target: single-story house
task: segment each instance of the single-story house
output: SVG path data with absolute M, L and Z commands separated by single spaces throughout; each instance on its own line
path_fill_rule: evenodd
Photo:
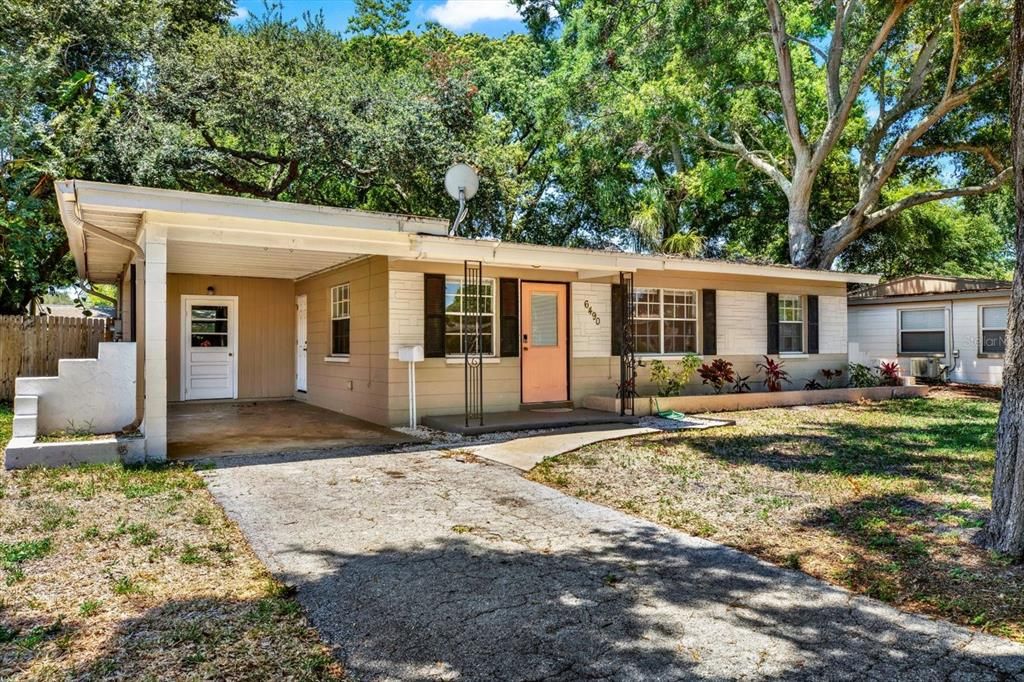
M 989 385 L 1001 385 L 1011 281 L 922 275 L 915 275 L 857 289 L 849 295 L 850 361 L 873 366 L 885 361 L 898 361 L 905 375 L 932 378 L 944 377 L 956 382 Z
M 73 180 L 57 182 L 58 203 L 79 275 L 92 283 L 117 283 L 120 345 L 135 344 L 131 354 L 101 350 L 99 362 L 133 373 L 121 391 L 138 391 L 133 417 L 144 435 L 147 459 L 162 459 L 167 451 L 169 404 L 196 401 L 287 399 L 301 401 L 381 425 L 406 425 L 410 417 L 409 366 L 402 358 L 423 356 L 415 365 L 415 407 L 419 416 L 467 414 L 467 419 L 538 405 L 555 409 L 588 397 L 650 392 L 648 360 L 692 353 L 727 358 L 755 384 L 755 364 L 766 353 L 784 358 L 796 388 L 823 369 L 847 365 L 847 284 L 876 284 L 877 276 L 617 251 L 544 246 L 450 236 L 447 220 Z M 114 401 L 108 386 L 97 399 Z M 40 425 L 47 406 L 39 403 Z

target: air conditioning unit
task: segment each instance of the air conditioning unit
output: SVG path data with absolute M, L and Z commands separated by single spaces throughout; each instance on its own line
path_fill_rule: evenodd
M 936 380 L 938 380 L 943 373 L 944 367 L 941 362 L 941 358 L 913 358 L 911 361 L 911 374 L 915 377 Z

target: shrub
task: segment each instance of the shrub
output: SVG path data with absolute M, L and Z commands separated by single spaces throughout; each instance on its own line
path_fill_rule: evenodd
M 784 361 L 780 360 L 777 361 L 765 355 L 762 362 L 757 364 L 756 367 L 765 377 L 763 383 L 769 392 L 777 392 L 782 391 L 782 382 L 791 383 L 788 372 L 783 369 L 784 365 Z
M 699 356 L 691 354 L 685 355 L 672 367 L 659 360 L 655 360 L 650 363 L 650 370 L 651 380 L 657 387 L 658 397 L 678 396 L 693 377 L 701 363 Z
M 840 378 L 843 373 L 843 369 L 822 369 L 821 373 L 825 379 L 825 388 L 834 388 L 834 382 Z
M 804 386 L 804 390 L 821 390 L 825 388 L 825 387 L 815 379 L 812 378 L 806 382 Z
M 879 367 L 879 372 L 880 384 L 884 386 L 899 386 L 901 383 L 901 370 L 900 365 L 895 361 L 890 362 L 883 362 Z
M 710 364 L 703 364 L 697 372 L 702 378 L 702 384 L 711 385 L 716 394 L 720 394 L 727 383 L 731 384 L 735 382 L 736 378 L 732 363 L 721 358 L 717 358 Z
M 874 387 L 879 385 L 879 378 L 871 368 L 859 363 L 850 363 L 849 370 L 850 386 L 857 388 L 867 388 Z
M 747 381 L 751 378 L 748 376 L 737 376 L 731 388 L 731 392 L 740 394 L 752 391 Z

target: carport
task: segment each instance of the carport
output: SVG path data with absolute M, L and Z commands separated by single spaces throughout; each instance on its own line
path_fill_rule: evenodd
M 168 412 L 168 454 L 171 459 L 183 459 L 320 450 L 344 450 L 369 447 L 378 448 L 416 442 L 416 439 L 393 430 L 295 400 L 272 401 L 189 402 L 169 404 Z

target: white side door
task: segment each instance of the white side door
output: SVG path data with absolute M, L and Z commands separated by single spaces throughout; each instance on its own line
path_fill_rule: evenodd
M 305 294 L 296 296 L 296 391 L 307 391 L 307 371 L 308 367 L 307 346 L 307 298 Z
M 182 296 L 182 400 L 189 400 L 237 398 L 237 297 L 221 296 Z

